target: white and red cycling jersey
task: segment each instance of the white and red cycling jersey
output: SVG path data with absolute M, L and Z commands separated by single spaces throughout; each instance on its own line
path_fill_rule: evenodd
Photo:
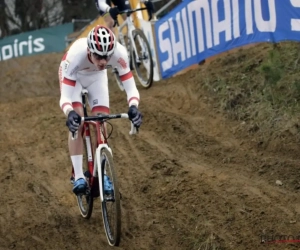
M 99 70 L 92 62 L 89 56 L 87 45 L 87 38 L 80 38 L 73 43 L 66 54 L 63 57 L 59 69 L 59 77 L 61 93 L 60 106 L 65 114 L 68 109 L 72 109 L 78 105 L 81 105 L 81 92 L 82 88 L 86 88 L 88 91 L 88 98 L 89 104 L 93 111 L 105 112 L 109 113 L 109 99 L 108 86 L 107 69 Z M 138 106 L 140 98 L 129 64 L 127 51 L 125 47 L 118 42 L 113 54 L 109 60 L 107 67 L 116 68 L 122 82 L 127 95 L 128 106 L 134 105 Z
M 108 12 L 109 8 L 111 7 L 112 3 L 116 6 L 118 7 L 119 11 L 123 11 L 126 10 L 131 9 L 129 0 L 95 0 L 96 7 L 100 13 L 100 15 L 102 15 Z

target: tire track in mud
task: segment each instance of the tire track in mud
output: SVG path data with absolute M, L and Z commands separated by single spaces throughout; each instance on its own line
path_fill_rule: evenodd
M 163 249 L 193 250 L 217 247 L 221 249 L 266 249 L 260 242 L 260 235 L 273 233 L 294 234 L 298 232 L 299 224 L 299 192 L 292 188 L 297 184 L 289 183 L 286 174 L 283 186 L 276 186 L 275 181 L 279 174 L 278 167 L 284 166 L 292 173 L 297 170 L 297 159 L 289 159 L 279 154 L 275 155 L 253 149 L 249 142 L 249 135 L 242 136 L 236 133 L 237 123 L 226 120 L 222 113 L 216 112 L 213 100 L 199 88 L 200 77 L 193 71 L 179 77 L 155 84 L 148 90 L 141 89 L 141 109 L 144 115 L 144 122 L 138 136 L 129 136 L 129 122 L 113 121 L 114 131 L 110 142 L 114 153 L 114 158 L 122 193 L 122 236 L 120 250 Z M 6 249 L 69 249 L 87 249 L 92 248 L 111 249 L 107 243 L 102 223 L 100 202 L 96 199 L 93 220 L 87 221 L 80 217 L 79 213 L 69 180 L 70 174 L 70 162 L 67 149 L 67 130 L 63 123 L 65 119 L 58 106 L 59 95 L 53 93 L 46 97 L 32 97 L 33 93 L 38 93 L 43 86 L 36 83 L 35 88 L 26 93 L 30 98 L 15 98 L 15 102 L 1 102 L 0 107 L 1 124 L 0 142 L 1 156 L 0 180 L 1 194 L 0 221 L 0 246 Z M 119 91 L 112 79 L 111 92 L 111 111 L 126 112 L 126 94 Z M 49 89 L 43 89 L 42 93 L 50 93 L 55 87 L 51 85 Z M 285 249 L 297 249 L 297 245 L 284 245 Z M 282 249 L 282 246 L 272 246 L 272 249 Z M 9 93 L 9 100 L 13 100 L 13 93 Z M 55 67 L 53 77 L 57 73 Z
M 234 136 L 228 137 L 231 133 L 225 130 L 218 133 L 218 137 L 214 138 L 199 132 L 199 127 L 197 123 L 193 124 L 193 122 L 188 123 L 187 120 L 194 121 L 198 119 L 187 116 L 188 119 L 182 121 L 183 114 L 176 115 L 177 111 L 170 114 L 163 112 L 157 120 L 168 120 L 168 125 L 172 124 L 173 130 L 179 130 L 179 133 L 171 134 L 172 128 L 164 128 L 168 136 L 157 137 L 153 136 L 153 125 L 150 130 L 152 134 L 146 140 L 149 144 L 157 147 L 158 152 L 163 152 L 167 155 L 172 155 L 179 160 L 186 170 L 190 167 L 190 171 L 195 174 L 201 170 L 199 178 L 202 182 L 195 182 L 195 175 L 186 180 L 186 183 L 190 181 L 201 190 L 201 186 L 207 186 L 209 191 L 205 191 L 203 195 L 196 196 L 199 200 L 203 200 L 205 196 L 214 197 L 213 201 L 206 200 L 203 204 L 214 203 L 221 214 L 229 216 L 226 220 L 221 217 L 215 221 L 223 221 L 225 224 L 225 229 L 229 230 L 229 234 L 225 231 L 222 238 L 228 238 L 232 237 L 231 233 L 234 228 L 243 228 L 237 224 L 247 226 L 247 222 L 242 222 L 245 218 L 253 221 L 254 224 L 245 229 L 251 232 L 238 233 L 235 235 L 236 241 L 229 244 L 244 244 L 240 249 L 253 249 L 253 247 L 245 248 L 245 245 L 260 246 L 260 240 L 259 236 L 267 229 L 273 231 L 282 230 L 283 225 L 290 224 L 288 230 L 296 233 L 297 229 L 293 224 L 299 213 L 299 199 L 296 194 L 287 195 L 286 191 L 282 190 L 274 185 L 267 185 L 265 180 L 255 173 L 253 166 L 256 162 L 257 153 L 247 151 L 247 148 L 243 147 L 241 142 L 237 141 Z M 211 211 L 204 206 L 201 215 L 206 215 L 209 219 Z M 177 150 L 170 151 L 178 141 L 187 143 L 175 147 Z M 274 224 L 273 218 L 274 214 L 282 222 Z M 243 169 L 242 161 L 246 162 L 245 167 L 250 167 L 247 161 L 251 162 L 251 168 Z M 154 110 L 159 110 L 153 101 L 151 108 Z M 186 130 L 193 134 L 193 137 L 188 137 L 184 130 Z M 227 160 L 226 153 L 232 156 L 234 160 Z M 166 192 L 160 197 L 166 197 L 170 194 Z M 179 147 L 182 155 L 178 158 L 178 151 Z M 178 165 L 175 160 L 171 160 L 171 164 Z M 191 149 L 198 144 L 198 148 L 193 150 Z M 163 131 L 156 131 L 158 136 Z M 164 185 L 163 183 L 157 183 L 157 186 Z M 290 204 L 294 203 L 287 208 L 285 204 Z M 151 138 L 155 138 L 155 142 L 151 142 Z M 177 224 L 185 224 L 183 220 Z M 218 151 L 214 156 L 213 150 Z M 198 189 L 192 188 L 195 193 Z M 224 227 L 224 224 L 219 224 L 220 227 Z M 275 205 L 269 210 L 270 205 Z M 243 172 L 246 176 L 240 176 Z M 206 152 L 205 147 L 210 149 Z M 170 145 L 165 145 L 167 141 Z M 158 206 L 163 205 L 158 202 Z M 189 210 L 186 206 L 184 210 Z M 159 141 L 161 137 L 163 142 Z M 210 160 L 216 158 L 216 161 Z M 152 193 L 153 197 L 157 195 Z M 194 214 L 192 210 L 190 214 Z

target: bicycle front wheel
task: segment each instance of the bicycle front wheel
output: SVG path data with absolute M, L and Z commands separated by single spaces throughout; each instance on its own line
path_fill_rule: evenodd
M 150 46 L 146 37 L 142 30 L 138 29 L 136 29 L 132 31 L 133 43 L 130 47 L 131 58 L 133 67 L 136 73 L 138 79 L 141 85 L 145 88 L 150 88 L 153 82 L 153 60 L 151 52 Z
M 83 218 L 88 219 L 91 217 L 93 209 L 93 196 L 90 188 L 88 184 L 88 187 L 85 194 L 80 194 L 76 196 L 77 200 L 77 202 L 81 215 Z M 84 144 L 83 163 L 83 169 L 85 177 L 88 183 L 90 182 L 91 174 L 89 171 L 88 164 L 87 151 L 86 138 L 84 137 Z
M 117 177 L 114 167 L 113 159 L 111 154 L 108 149 L 104 148 L 101 150 L 102 162 L 101 166 L 102 170 L 102 180 L 103 186 L 102 184 L 103 196 L 104 198 L 102 202 L 102 211 L 104 226 L 106 234 L 108 241 L 111 246 L 118 246 L 120 242 L 121 232 L 121 213 L 120 200 L 120 196 Z M 105 175 L 109 178 L 111 185 L 111 192 L 108 193 L 104 191 L 104 180 Z

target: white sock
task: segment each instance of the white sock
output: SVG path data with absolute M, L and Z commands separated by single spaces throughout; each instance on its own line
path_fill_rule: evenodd
M 84 176 L 82 167 L 83 163 L 83 155 L 73 155 L 72 157 L 71 155 L 71 160 L 73 165 L 75 178 L 75 181 L 81 178 L 85 178 L 85 176 Z

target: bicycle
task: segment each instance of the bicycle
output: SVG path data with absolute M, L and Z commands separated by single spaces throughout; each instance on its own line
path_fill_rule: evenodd
M 86 219 L 90 218 L 92 214 L 94 198 L 100 197 L 104 227 L 108 243 L 112 246 L 118 246 L 120 242 L 121 232 L 121 217 L 120 194 L 117 176 L 113 161 L 112 150 L 108 144 L 108 138 L 111 136 L 112 132 L 107 136 L 105 123 L 110 124 L 112 129 L 114 127 L 107 121 L 111 119 L 126 118 L 128 119 L 128 113 L 112 114 L 108 115 L 104 114 L 100 114 L 96 116 L 88 116 L 86 105 L 86 95 L 88 91 L 84 89 L 82 92 L 82 101 L 84 114 L 81 123 L 83 123 L 82 136 L 84 140 L 85 152 L 84 167 L 86 170 L 84 173 L 88 186 L 87 190 L 84 194 L 80 194 L 76 196 L 79 209 L 82 217 Z M 108 195 L 104 191 L 104 181 L 105 175 L 108 176 L 111 182 L 113 192 Z M 96 145 L 93 145 L 90 126 L 94 127 L 96 136 L 94 139 Z M 131 127 L 130 134 L 135 134 L 138 132 L 131 122 Z M 74 171 L 72 167 L 71 183 L 74 183 Z M 77 139 L 78 134 L 76 133 L 72 135 L 72 139 Z
M 153 60 L 149 43 L 143 31 L 135 27 L 133 22 L 131 18 L 131 14 L 138 11 L 146 10 L 148 8 L 142 7 L 144 8 L 140 8 L 129 10 L 122 11 L 118 14 L 126 14 L 127 17 L 121 25 L 119 24 L 118 20 L 115 20 L 114 28 L 117 25 L 118 34 L 117 39 L 121 44 L 127 48 L 129 59 L 130 67 L 134 69 L 136 73 L 138 79 L 141 85 L 145 88 L 150 88 L 153 82 Z M 124 88 L 122 82 L 116 69 L 114 69 L 113 72 L 119 87 L 123 92 Z M 127 40 L 127 44 L 125 41 L 125 37 L 122 31 L 127 25 L 127 34 L 126 36 Z M 143 65 L 146 69 L 141 69 Z

